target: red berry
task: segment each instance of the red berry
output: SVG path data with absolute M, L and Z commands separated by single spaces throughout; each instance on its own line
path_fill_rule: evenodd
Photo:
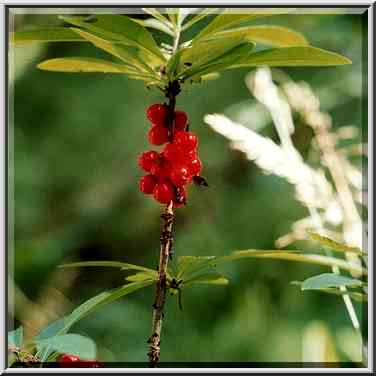
M 200 160 L 197 155 L 196 157 L 192 159 L 188 164 L 187 162 L 187 166 L 189 170 L 189 171 L 193 176 L 197 175 L 201 172 L 202 166 L 201 160 Z
M 156 145 L 161 145 L 167 142 L 168 142 L 168 128 L 160 125 L 156 125 L 149 130 L 148 135 L 148 139 L 151 144 Z
M 196 135 L 192 132 L 191 132 L 177 131 L 179 132 L 175 132 L 173 141 L 175 145 L 176 145 L 187 151 L 196 149 L 198 145 L 198 139 Z
M 185 166 L 180 165 L 173 167 L 173 168 L 171 172 L 171 180 L 175 186 L 180 187 L 181 187 L 187 184 L 190 180 L 192 176 L 189 169 Z
M 159 179 L 167 179 L 170 177 L 171 169 L 171 165 L 167 160 L 163 159 L 161 160 L 160 160 L 153 165 L 151 169 L 151 174 L 158 178 Z
M 63 354 L 58 358 L 58 362 L 64 367 L 70 367 L 72 366 L 68 364 L 73 362 L 75 362 L 73 363 L 79 362 L 82 360 L 78 357 L 74 355 L 67 354 Z
M 141 192 L 145 193 L 146 194 L 152 194 L 154 189 L 157 182 L 157 179 L 152 175 L 144 175 L 140 180 L 139 187 Z
M 150 106 L 149 106 L 146 112 L 147 117 L 153 124 L 160 125 L 165 125 L 168 112 L 168 111 L 167 107 L 162 104 L 161 104 L 156 103 Z
M 172 163 L 176 163 L 180 158 L 181 157 L 183 152 L 181 148 L 177 147 L 176 145 L 172 143 L 168 143 L 165 147 L 163 151 L 163 155 L 165 159 Z
M 183 111 L 179 110 L 176 110 L 175 113 L 175 130 L 178 131 L 184 131 L 186 128 L 188 122 L 188 118 L 187 114 Z
M 160 154 L 158 152 L 154 151 L 148 151 L 143 153 L 142 153 L 139 158 L 138 163 L 141 169 L 142 169 L 147 172 L 150 172 L 152 166 L 155 162 L 157 160 L 160 158 Z
M 175 196 L 174 188 L 171 183 L 167 182 L 161 182 L 163 183 L 158 183 L 155 188 L 153 194 L 154 198 L 159 202 L 163 204 L 166 204 L 173 200 Z

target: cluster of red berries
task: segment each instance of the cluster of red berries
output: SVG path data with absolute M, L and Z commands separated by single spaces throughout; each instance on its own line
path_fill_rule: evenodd
M 169 203 L 173 200 L 174 207 L 179 207 L 186 203 L 187 197 L 187 193 L 186 189 L 187 185 L 198 177 L 202 169 L 202 165 L 197 152 L 198 142 L 197 136 L 192 132 L 187 131 L 188 117 L 185 111 L 175 110 L 171 119 L 168 107 L 163 104 L 153 104 L 147 109 L 146 114 L 152 125 L 148 133 L 148 139 L 150 144 L 158 146 L 166 144 L 161 152 L 153 151 L 147 151 L 141 154 L 139 158 L 139 164 L 140 168 L 149 174 L 142 177 L 140 181 L 140 191 L 146 194 L 152 194 L 155 200 L 163 204 Z
M 100 368 L 103 366 L 98 361 L 92 360 L 87 360 L 85 361 L 74 355 L 67 354 L 63 354 L 58 358 L 58 362 L 60 366 L 60 367 L 67 368 Z

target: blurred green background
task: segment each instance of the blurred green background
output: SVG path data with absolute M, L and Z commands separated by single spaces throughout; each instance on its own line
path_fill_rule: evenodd
M 87 43 L 56 43 L 47 45 L 10 46 L 11 99 L 13 103 L 11 137 L 14 204 L 14 257 L 10 258 L 17 288 L 14 312 L 16 326 L 22 323 L 30 335 L 48 322 L 67 313 L 74 307 L 98 293 L 124 283 L 125 272 L 96 268 L 73 270 L 56 269 L 59 264 L 75 260 L 117 260 L 153 267 L 158 263 L 161 206 L 139 192 L 138 181 L 142 174 L 137 165 L 138 154 L 150 148 L 145 137 L 149 125 L 145 117 L 145 109 L 150 103 L 164 101 L 157 91 L 147 90 L 142 83 L 119 75 L 52 73 L 38 70 L 34 65 L 47 58 L 70 56 L 108 57 Z M 327 271 L 323 268 L 281 261 L 255 259 L 231 264 L 218 268 L 232 281 L 228 286 L 209 287 L 194 286 L 183 291 L 183 311 L 179 311 L 175 298 L 168 298 L 162 340 L 162 360 L 188 362 L 297 362 L 308 360 L 304 344 L 316 327 L 328 334 L 335 349 L 330 360 L 360 360 L 359 338 L 353 335 L 341 298 L 318 293 L 302 293 L 289 282 Z M 228 106 L 247 99 L 255 102 L 244 83 L 247 70 L 225 72 L 218 80 L 187 88 L 178 98 L 178 107 L 189 113 L 192 129 L 200 136 L 200 155 L 204 165 L 203 173 L 210 185 L 208 189 L 190 188 L 188 206 L 178 210 L 174 233 L 176 255 L 223 255 L 235 250 L 251 248 L 274 249 L 274 241 L 289 230 L 292 223 L 308 213 L 294 198 L 294 189 L 282 179 L 265 175 L 239 152 L 230 149 L 226 140 L 211 130 L 203 121 L 204 114 L 225 111 Z M 299 14 L 275 16 L 256 22 L 287 26 L 303 33 L 312 45 L 341 53 L 354 61 L 351 66 L 323 68 L 301 68 L 285 69 L 294 80 L 305 80 L 325 98 L 326 88 L 337 87 L 335 96 L 321 102 L 323 110 L 330 109 L 335 127 L 354 125 L 366 131 L 367 118 L 361 113 L 365 98 L 362 91 L 365 56 L 364 32 L 366 19 L 360 15 L 344 14 L 312 14 L 303 11 Z M 151 315 L 154 287 L 149 287 L 101 309 L 78 323 L 72 331 L 90 336 L 97 342 L 101 361 L 135 362 L 145 361 L 151 325 Z M 17 31 L 60 24 L 55 14 L 21 14 L 11 18 Z M 311 137 L 310 130 L 298 128 L 294 137 L 297 147 L 304 151 Z M 314 244 L 302 242 L 289 247 L 305 250 Z M 278 140 L 270 124 L 262 133 Z

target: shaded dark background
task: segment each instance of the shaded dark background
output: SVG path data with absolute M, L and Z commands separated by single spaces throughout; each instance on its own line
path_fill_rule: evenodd
M 156 268 L 159 253 L 160 205 L 139 192 L 138 181 L 142 174 L 137 165 L 138 154 L 150 148 L 145 137 L 149 125 L 145 117 L 145 109 L 149 104 L 163 100 L 157 91 L 146 90 L 144 85 L 125 76 L 106 74 L 67 74 L 39 71 L 34 65 L 47 58 L 70 56 L 108 57 L 87 43 L 57 43 L 44 45 L 11 46 L 10 79 L 13 104 L 11 130 L 13 155 L 10 160 L 14 174 L 13 197 L 10 216 L 14 212 L 14 256 L 11 260 L 16 284 L 15 320 L 31 335 L 47 322 L 67 313 L 74 307 L 98 293 L 123 283 L 126 273 L 113 269 L 60 270 L 56 266 L 72 260 L 117 260 Z M 303 294 L 289 282 L 327 271 L 323 268 L 280 261 L 255 259 L 230 264 L 219 268 L 232 282 L 226 286 L 193 286 L 183 291 L 183 311 L 179 311 L 175 298 L 168 299 L 162 339 L 162 361 L 241 362 L 291 362 L 307 360 L 306 342 L 309 338 L 313 350 L 318 348 L 320 340 L 326 336 L 332 347 L 325 360 L 339 361 L 359 360 L 359 339 L 354 335 L 341 298 L 308 292 Z M 227 141 L 210 129 L 203 121 L 204 114 L 223 111 L 236 102 L 254 100 L 243 82 L 247 69 L 225 73 L 218 79 L 199 86 L 188 87 L 178 98 L 178 107 L 188 112 L 192 128 L 200 137 L 200 155 L 204 165 L 203 173 L 211 186 L 207 189 L 189 188 L 189 205 L 177 211 L 174 233 L 176 255 L 224 255 L 232 251 L 251 248 L 274 249 L 274 240 L 287 232 L 294 221 L 308 214 L 295 199 L 293 187 L 281 179 L 265 175 L 239 152 L 229 149 Z M 361 15 L 343 14 L 305 14 L 273 16 L 257 23 L 286 26 L 303 33 L 312 45 L 341 53 L 354 61 L 350 66 L 319 68 L 311 67 L 284 69 L 295 80 L 304 80 L 323 95 L 322 108 L 329 109 L 336 127 L 352 125 L 362 128 L 364 140 L 367 124 L 362 112 L 365 96 L 362 90 L 366 21 Z M 154 287 L 149 287 L 101 309 L 78 323 L 71 331 L 90 336 L 97 342 L 101 361 L 145 361 L 150 327 Z M 14 19 L 16 30 L 60 24 L 54 14 L 17 14 Z M 310 130 L 298 125 L 294 140 L 304 156 L 311 137 Z M 325 98 L 326 88 L 339 86 L 335 97 Z M 278 140 L 270 124 L 261 133 Z M 306 249 L 314 244 L 301 242 L 289 248 Z

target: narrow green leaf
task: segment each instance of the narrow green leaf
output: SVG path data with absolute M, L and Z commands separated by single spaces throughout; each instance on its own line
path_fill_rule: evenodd
M 253 26 L 237 28 L 224 31 L 215 34 L 208 40 L 219 38 L 226 38 L 238 36 L 241 36 L 246 39 L 256 42 L 280 47 L 303 46 L 307 46 L 308 42 L 303 35 L 293 30 L 283 27 L 268 25 L 262 25 L 258 26 Z
M 66 321 L 66 317 L 64 317 L 60 319 L 51 323 L 45 328 L 41 330 L 39 334 L 35 337 L 35 340 L 40 340 L 38 341 L 44 340 L 48 338 L 53 337 L 59 334 L 61 330 L 65 327 Z
M 198 22 L 205 18 L 211 14 L 219 10 L 217 9 L 219 8 L 204 8 L 198 13 L 194 15 L 193 16 L 193 17 L 184 23 L 182 27 L 182 31 L 184 31 L 188 29 Z
M 266 10 L 254 11 L 250 12 L 249 9 L 245 10 L 242 14 L 242 9 L 232 10 L 227 9 L 220 14 L 215 17 L 213 21 L 202 30 L 194 39 L 194 43 L 201 39 L 206 38 L 213 34 L 231 27 L 237 26 L 245 22 L 252 21 L 259 18 L 273 15 L 286 13 L 286 10 L 282 9 L 270 9 Z
M 351 64 L 350 60 L 336 53 L 313 47 L 287 47 L 283 48 L 271 49 L 252 54 L 244 61 L 238 64 L 234 64 L 231 68 L 262 66 L 320 66 L 329 66 Z
M 184 53 L 184 49 L 180 49 L 172 55 L 168 61 L 166 68 L 166 74 L 170 81 L 174 80 L 174 79 L 177 75 L 178 71 L 178 67 L 183 53 Z
M 229 36 L 228 38 L 221 38 L 206 40 L 188 47 L 183 50 L 181 60 L 182 65 L 187 64 L 192 65 L 192 69 L 202 66 L 209 63 L 213 63 L 222 56 L 243 43 L 247 41 L 245 37 L 241 35 L 237 35 L 233 36 Z
M 345 252 L 355 253 L 360 254 L 365 254 L 365 252 L 360 249 L 361 248 L 349 246 L 343 243 L 338 242 L 331 239 L 327 237 L 322 236 L 316 233 L 310 232 L 309 234 L 311 239 L 320 243 L 325 247 L 326 247 L 334 251 Z
M 175 36 L 172 30 L 163 23 L 158 20 L 158 19 L 153 18 L 149 18 L 144 20 L 138 19 L 133 19 L 133 21 L 137 23 L 146 28 L 150 28 L 158 30 L 163 32 L 171 36 Z
M 23 327 L 21 326 L 15 330 L 8 333 L 8 346 L 10 346 L 18 348 L 22 348 L 23 344 Z
M 60 330 L 59 334 L 65 333 L 70 327 L 83 318 L 107 304 L 108 304 L 118 299 L 123 296 L 127 295 L 147 286 L 153 283 L 152 281 L 145 281 L 141 282 L 135 282 L 121 286 L 117 288 L 107 291 L 103 292 L 88 300 L 72 311 L 72 313 L 67 317 L 64 328 Z
M 155 8 L 142 8 L 142 10 L 146 13 L 150 15 L 162 23 L 168 28 L 171 30 L 173 29 L 173 24 L 161 13 Z
M 334 288 L 344 286 L 352 287 L 361 286 L 364 284 L 362 281 L 345 276 L 333 273 L 322 273 L 324 274 L 317 275 L 309 278 L 303 281 L 301 285 L 301 290 L 313 290 L 327 288 Z
M 63 268 L 76 267 L 113 267 L 118 268 L 122 270 L 136 270 L 150 273 L 154 274 L 158 274 L 155 270 L 138 265 L 121 262 L 113 261 L 84 261 L 82 262 L 77 262 L 60 265 L 59 267 Z
M 62 27 L 50 27 L 52 28 L 41 29 L 26 31 L 18 31 L 11 34 L 11 43 L 29 43 L 34 42 L 38 43 L 45 42 L 85 42 L 85 40 L 68 28 Z
M 237 251 L 232 253 L 241 257 L 271 258 L 274 259 L 278 259 L 290 261 L 294 261 L 307 263 L 312 264 L 316 264 L 324 266 L 336 266 L 344 270 L 351 272 L 361 273 L 366 275 L 367 271 L 359 265 L 355 263 L 341 259 L 333 257 L 326 256 L 313 254 L 305 254 L 287 253 L 282 251 L 278 252 L 274 252 L 263 254 L 258 254 L 251 251 Z
M 96 36 L 112 41 L 121 42 L 125 44 L 135 45 L 155 56 L 161 64 L 166 60 L 160 51 L 152 36 L 145 28 L 128 17 L 124 15 L 116 15 L 102 14 L 100 15 L 95 15 L 94 19 L 91 19 L 90 22 L 86 22 L 87 17 L 60 16 L 60 18 L 66 22 L 76 26 L 82 27 L 90 32 L 94 32 Z
M 178 269 L 177 278 L 179 279 L 190 271 L 194 272 L 195 271 L 210 261 L 211 261 L 217 258 L 213 256 L 181 256 L 178 258 L 178 262 L 177 269 Z
M 192 277 L 187 279 L 188 280 L 183 281 L 182 285 L 186 285 L 194 283 L 199 284 L 207 284 L 220 285 L 224 285 L 229 283 L 229 280 L 226 278 L 221 274 L 213 272 L 214 273 L 207 273 Z
M 59 335 L 42 340 L 38 340 L 36 341 L 38 349 L 43 348 L 49 347 L 55 351 L 62 353 L 66 353 L 70 354 L 75 355 L 83 359 L 91 360 L 96 358 L 96 346 L 94 342 L 89 338 L 81 335 L 75 334 L 62 334 L 64 335 Z
M 65 58 L 57 58 L 44 61 L 38 64 L 37 67 L 42 70 L 58 72 L 75 73 L 120 73 L 124 74 L 134 72 L 127 67 L 128 66 L 113 63 L 105 60 L 99 59 L 90 58 L 82 57 L 69 57 Z
M 173 25 L 177 25 L 178 20 L 179 8 L 165 8 L 166 13 L 168 17 Z
M 154 274 L 142 272 L 141 272 L 134 274 L 127 277 L 126 278 L 127 281 L 132 282 L 151 281 L 156 281 L 158 276 L 157 273 Z
M 189 79 L 193 80 L 200 76 L 206 75 L 210 73 L 217 72 L 230 68 L 231 66 L 240 62 L 248 58 L 251 52 L 255 45 L 253 42 L 249 42 L 247 43 L 243 43 L 231 49 L 222 55 L 218 57 L 214 60 L 210 61 L 206 64 L 191 68 L 182 73 L 182 77 L 184 80 Z
M 129 69 L 136 71 L 143 72 L 147 72 L 154 75 L 152 68 L 148 65 L 144 59 L 143 55 L 139 48 L 131 46 L 116 45 L 113 43 L 77 28 L 72 28 L 73 31 L 77 33 L 83 38 L 90 42 L 95 46 L 118 58 L 127 65 Z

